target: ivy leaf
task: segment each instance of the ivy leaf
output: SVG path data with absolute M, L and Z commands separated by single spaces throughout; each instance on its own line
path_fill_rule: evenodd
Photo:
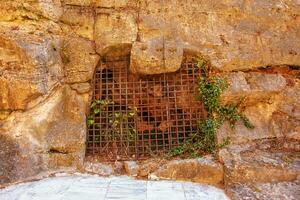
M 119 125 L 119 121 L 117 120 L 116 119 L 113 123 L 113 126 L 116 127 Z
M 131 117 L 135 116 L 135 113 L 134 112 L 130 112 L 129 115 Z
M 95 121 L 92 119 L 88 118 L 87 123 L 87 124 L 89 127 L 93 125 Z
M 91 105 L 90 107 L 93 108 L 97 105 L 97 102 L 94 101 Z
M 205 64 L 205 61 L 203 59 L 199 59 L 197 65 L 199 68 L 203 68 Z
M 100 113 L 100 109 L 98 108 L 96 108 L 93 110 L 94 114 L 99 114 Z
M 114 114 L 116 118 L 120 117 L 121 114 L 117 112 L 115 113 Z

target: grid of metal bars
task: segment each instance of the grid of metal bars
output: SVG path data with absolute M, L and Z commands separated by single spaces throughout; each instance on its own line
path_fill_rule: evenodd
M 97 67 L 93 81 L 93 102 L 99 102 L 96 106 L 97 112 L 91 111 L 94 123 L 88 127 L 87 146 L 87 154 L 97 156 L 102 160 L 111 161 L 117 160 L 144 159 L 154 154 L 164 154 L 174 147 L 188 139 L 195 131 L 197 127 L 197 121 L 205 117 L 205 114 L 202 103 L 196 100 L 197 79 L 201 73 L 195 62 L 184 62 L 180 70 L 174 73 L 146 76 L 136 75 L 129 72 L 129 57 L 124 57 L 114 61 L 104 61 Z

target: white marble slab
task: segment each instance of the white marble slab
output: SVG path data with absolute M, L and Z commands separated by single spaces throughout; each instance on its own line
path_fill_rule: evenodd
M 214 187 L 205 185 L 184 182 L 164 181 L 150 181 L 136 180 L 126 177 L 115 177 L 107 178 L 89 175 L 78 174 L 71 176 L 64 176 L 49 178 L 34 182 L 24 183 L 8 187 L 0 190 L 0 200 L 202 200 L 228 200 L 223 191 Z

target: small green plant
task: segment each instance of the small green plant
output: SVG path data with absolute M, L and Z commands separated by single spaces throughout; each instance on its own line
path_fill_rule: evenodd
M 220 108 L 222 107 L 219 98 L 222 93 L 228 88 L 228 83 L 223 79 L 216 77 L 200 77 L 198 81 L 198 91 L 199 93 L 198 98 L 203 101 L 204 106 L 209 115 L 219 111 Z
M 138 109 L 135 108 L 126 112 L 127 111 L 120 111 L 108 112 L 108 106 L 114 106 L 115 103 L 111 100 L 101 99 L 100 100 L 96 100 L 92 102 L 91 107 L 91 113 L 87 119 L 87 123 L 88 127 L 93 127 L 100 128 L 101 125 L 105 127 L 101 127 L 104 132 L 102 134 L 107 141 L 118 141 L 116 140 L 125 141 L 132 141 L 135 139 L 137 132 L 134 126 L 133 121 Z M 97 114 L 100 118 L 108 120 L 108 124 L 96 123 L 94 119 Z
M 223 143 L 218 145 L 216 142 L 216 134 L 218 129 L 227 121 L 228 121 L 232 129 L 238 121 L 242 121 L 246 127 L 251 129 L 255 127 L 251 123 L 247 117 L 238 111 L 238 107 L 242 101 L 237 104 L 231 103 L 224 105 L 222 104 L 220 99 L 221 95 L 229 86 L 227 80 L 211 74 L 209 64 L 203 59 L 199 59 L 198 66 L 202 73 L 202 75 L 198 80 L 198 100 L 201 100 L 207 113 L 207 118 L 198 122 L 198 129 L 191 138 L 180 145 L 170 150 L 169 156 L 173 156 L 186 155 L 192 156 L 199 155 L 199 152 L 206 153 L 214 153 L 217 149 L 222 148 L 229 144 L 229 138 L 226 138 Z
M 197 144 L 192 142 L 192 140 L 188 140 L 185 142 L 181 144 L 183 145 L 177 146 L 171 149 L 167 156 L 169 158 L 177 156 L 184 157 L 187 153 L 188 155 L 188 157 L 193 158 L 200 156 L 197 150 L 199 148 L 196 146 L 200 144 L 199 143 Z
M 109 132 L 110 137 L 109 139 L 114 141 L 119 140 L 132 141 L 134 140 L 137 133 L 135 127 L 134 129 L 134 125 L 129 121 L 135 116 L 136 112 L 134 111 L 130 111 L 128 114 L 120 112 L 114 112 L 113 114 L 109 114 L 109 124 L 110 128 Z

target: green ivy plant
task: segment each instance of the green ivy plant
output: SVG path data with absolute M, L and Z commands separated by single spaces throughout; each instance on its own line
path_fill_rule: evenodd
M 102 100 L 94 100 L 91 105 L 90 107 L 91 109 L 91 113 L 88 117 L 87 119 L 87 123 L 88 127 L 92 127 L 95 124 L 94 117 L 96 114 L 100 114 L 101 112 L 101 110 L 106 109 L 107 106 L 109 105 L 113 105 L 114 103 L 113 101 L 104 99 L 100 99 Z
M 205 109 L 207 113 L 207 119 L 198 121 L 198 125 L 197 130 L 188 140 L 179 146 L 172 149 L 169 153 L 169 157 L 184 155 L 188 155 L 191 157 L 199 156 L 199 153 L 215 153 L 217 149 L 224 147 L 230 143 L 229 138 L 226 138 L 223 143 L 218 145 L 216 142 L 216 135 L 217 131 L 226 121 L 229 122 L 231 128 L 235 128 L 235 124 L 239 121 L 242 121 L 245 126 L 250 129 L 253 129 L 254 127 L 246 116 L 238 111 L 238 106 L 241 104 L 228 103 L 230 104 L 223 105 L 220 98 L 222 93 L 227 89 L 228 89 L 229 85 L 226 79 L 223 79 L 215 75 L 211 75 L 209 64 L 203 59 L 199 59 L 198 66 L 202 73 L 198 80 L 198 94 L 197 98 L 202 101 Z
M 135 108 L 126 112 L 125 111 L 117 112 L 119 111 L 111 112 L 112 113 L 106 111 L 109 111 L 107 110 L 109 106 L 113 106 L 115 103 L 111 100 L 103 99 L 99 99 L 101 100 L 96 100 L 92 102 L 91 107 L 91 113 L 89 117 L 88 115 L 87 122 L 88 127 L 92 127 L 94 126 L 98 127 L 101 126 L 97 123 L 95 123 L 95 115 L 100 115 L 101 118 L 108 118 L 108 124 L 104 125 L 108 127 L 106 127 L 102 129 L 106 131 L 103 135 L 107 141 L 115 141 L 119 140 L 126 141 L 132 141 L 135 139 L 137 132 L 134 126 L 133 122 L 135 115 L 136 117 L 137 109 Z

